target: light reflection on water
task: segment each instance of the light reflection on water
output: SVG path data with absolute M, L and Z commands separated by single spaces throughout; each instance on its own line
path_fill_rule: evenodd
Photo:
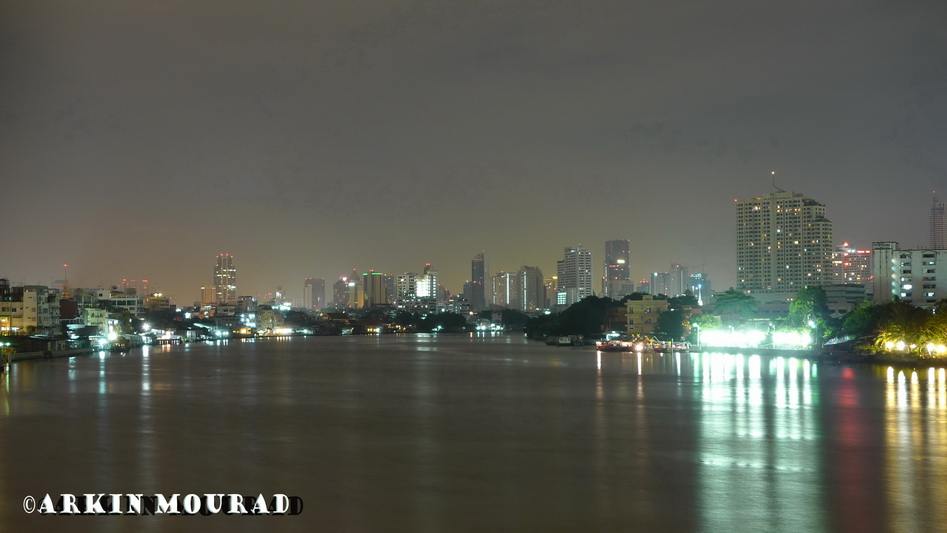
M 305 497 L 307 522 L 328 529 L 442 531 L 462 523 L 475 530 L 522 529 L 763 531 L 894 530 L 936 529 L 947 519 L 947 369 L 939 367 L 836 366 L 808 358 L 763 356 L 752 353 L 615 354 L 529 343 L 519 337 L 373 336 L 340 338 L 222 342 L 184 347 L 155 346 L 134 351 L 13 365 L 0 381 L 0 431 L 15 454 L 0 454 L 0 525 L 29 526 L 12 502 L 38 490 L 279 490 Z M 164 522 L 50 522 L 49 530 L 157 528 Z M 243 522 L 205 522 L 201 529 L 228 531 L 246 527 Z M 299 529 L 301 523 L 267 522 L 267 529 Z

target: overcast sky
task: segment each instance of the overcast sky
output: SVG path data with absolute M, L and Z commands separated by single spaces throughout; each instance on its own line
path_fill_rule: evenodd
M 769 169 L 777 169 L 779 185 L 825 202 L 837 239 L 868 246 L 873 239 L 925 243 L 931 189 L 947 189 L 947 3 L 942 0 L 647 1 L 147 0 L 3 0 L 0 4 L 0 274 L 16 282 L 51 283 L 70 262 L 73 285 L 91 286 L 144 277 L 185 304 L 209 281 L 217 250 L 235 254 L 240 294 L 259 295 L 280 285 L 298 299 L 306 276 L 334 279 L 354 266 L 394 272 L 417 270 L 431 260 L 454 292 L 470 276 L 470 257 L 485 249 L 491 271 L 536 264 L 549 276 L 564 246 L 579 242 L 592 248 L 598 274 L 606 238 L 629 238 L 635 278 L 678 261 L 709 273 L 717 290 L 735 283 L 735 198 L 770 191 Z

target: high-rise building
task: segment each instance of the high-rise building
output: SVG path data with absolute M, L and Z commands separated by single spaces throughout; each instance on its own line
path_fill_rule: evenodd
M 770 194 L 739 200 L 736 205 L 737 248 L 737 288 L 749 294 L 771 294 L 774 300 L 790 298 L 802 288 L 827 284 L 831 281 L 832 235 L 832 222 L 825 217 L 825 205 L 803 195 L 778 189 Z
M 346 276 L 341 276 L 333 285 L 333 306 L 341 310 L 355 307 L 357 296 L 357 285 L 354 280 Z
M 519 296 L 518 277 L 516 273 L 499 271 L 492 276 L 492 306 L 502 308 L 519 308 Z
M 417 282 L 418 274 L 413 272 L 406 272 L 397 276 L 395 283 L 395 287 L 396 301 L 401 302 L 413 300 L 417 298 Z
M 485 308 L 486 300 L 486 265 L 484 252 L 480 252 L 474 256 L 471 262 L 471 276 L 469 290 L 469 303 L 472 310 L 479 311 Z
M 521 311 L 528 312 L 533 312 L 545 307 L 545 286 L 542 272 L 538 267 L 532 266 L 522 266 L 517 274 L 517 286 L 519 293 L 517 300 Z
M 832 284 L 860 284 L 869 285 L 871 280 L 871 257 L 872 251 L 867 249 L 859 249 L 852 246 L 847 241 L 835 247 L 832 259 Z
M 424 299 L 436 301 L 438 296 L 438 273 L 432 267 L 431 263 L 426 263 L 422 275 L 417 278 L 415 295 L 419 299 Z
M 325 280 L 317 278 L 306 278 L 304 283 L 303 302 L 303 307 L 307 309 L 314 310 L 322 309 L 326 306 L 325 297 Z
M 670 267 L 668 282 L 668 291 L 667 295 L 673 297 L 679 296 L 685 293 L 689 288 L 689 275 L 687 267 L 683 266 L 680 264 L 672 264 Z
M 557 261 L 557 276 L 558 280 L 556 304 L 561 307 L 571 305 L 593 294 L 592 287 L 592 260 L 591 251 L 581 246 L 581 245 L 565 247 L 562 260 Z
M 610 240 L 605 242 L 605 259 L 603 268 L 602 289 L 602 295 L 615 299 L 620 299 L 624 296 L 633 292 L 633 285 L 630 280 L 630 244 L 628 240 L 618 239 L 620 240 Z
M 236 283 L 237 271 L 233 260 L 233 256 L 229 253 L 217 253 L 213 282 L 216 305 L 230 305 L 235 306 L 237 299 L 237 290 Z
M 385 283 L 385 274 L 371 270 L 362 274 L 362 283 L 363 307 L 375 307 L 388 304 L 388 300 Z
M 653 272 L 650 277 L 650 280 L 648 284 L 649 290 L 649 294 L 656 295 L 670 295 L 671 291 L 671 274 L 668 272 Z
M 932 206 L 930 210 L 930 238 L 929 245 L 931 249 L 940 250 L 947 249 L 947 242 L 945 242 L 944 225 L 945 203 L 939 202 L 935 193 L 932 198 Z

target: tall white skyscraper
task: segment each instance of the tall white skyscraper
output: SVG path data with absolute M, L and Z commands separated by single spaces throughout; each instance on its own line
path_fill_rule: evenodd
M 825 217 L 825 205 L 803 195 L 778 189 L 770 194 L 739 200 L 736 205 L 737 247 L 737 288 L 749 294 L 768 294 L 790 297 L 803 288 L 830 283 L 832 278 L 832 222 Z
M 565 306 L 571 305 L 593 294 L 592 287 L 592 260 L 591 251 L 581 246 L 581 245 L 565 247 L 562 260 L 557 261 L 557 292 L 556 305 Z

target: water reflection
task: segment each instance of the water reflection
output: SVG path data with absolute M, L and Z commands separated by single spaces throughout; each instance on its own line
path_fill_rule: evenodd
M 15 365 L 3 377 L 0 395 L 0 433 L 17 455 L 0 455 L 0 494 L 8 500 L 49 487 L 83 490 L 281 490 L 306 497 L 307 522 L 267 522 L 267 529 L 303 529 L 300 524 L 318 524 L 326 530 L 446 531 L 461 523 L 473 530 L 813 531 L 924 530 L 940 528 L 947 516 L 947 372 L 941 367 L 835 366 L 811 358 L 763 356 L 756 353 L 607 353 L 529 343 L 515 337 L 386 337 L 235 341 L 176 348 L 161 346 L 128 352 Z M 51 530 L 159 527 L 158 522 L 70 522 L 49 522 Z M 0 522 L 14 531 L 34 526 L 0 498 Z M 206 530 L 229 531 L 252 525 L 206 521 Z

